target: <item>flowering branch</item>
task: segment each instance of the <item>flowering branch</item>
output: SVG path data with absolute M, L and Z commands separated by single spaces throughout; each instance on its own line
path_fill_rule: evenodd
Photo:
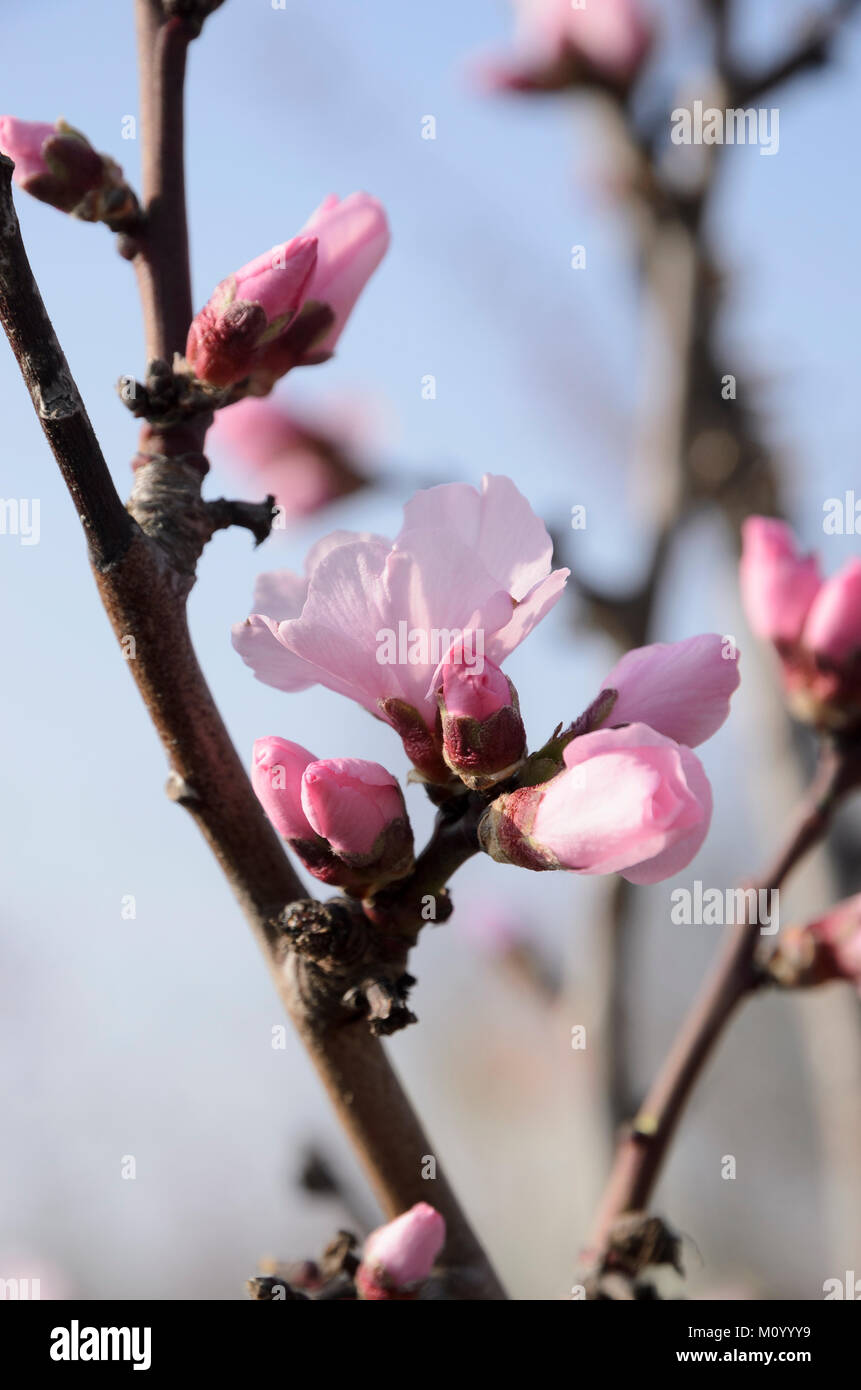
M 135 658 L 129 665 L 170 760 L 169 795 L 189 810 L 215 854 L 263 949 L 277 988 L 319 1072 L 387 1214 L 396 1216 L 428 1194 L 421 1167 L 433 1150 L 379 1044 L 363 1027 L 338 1027 L 311 1015 L 298 984 L 294 956 L 285 958 L 276 918 L 284 904 L 302 895 L 302 887 L 252 789 L 198 665 L 188 630 L 184 601 L 194 579 L 195 548 L 208 538 L 200 524 L 200 509 L 209 504 L 209 535 L 229 520 L 225 503 L 203 504 L 198 497 L 206 460 L 188 451 L 202 445 L 205 416 L 190 431 L 164 432 L 139 470 L 129 513 L 122 505 L 32 276 L 11 197 L 12 161 L 0 158 L 0 315 L 42 425 L 85 528 L 100 595 L 118 639 L 135 636 Z M 191 315 L 181 153 L 182 89 L 186 48 L 208 6 L 138 0 L 138 32 L 141 56 L 145 226 L 134 254 L 144 303 L 148 349 L 156 358 L 182 349 Z M 505 1295 L 444 1176 L 437 1171 L 433 1199 L 448 1229 L 444 1266 L 449 1296 L 494 1300 Z
M 689 1096 L 724 1029 L 740 1002 L 764 981 L 756 962 L 759 923 L 742 920 L 732 931 L 708 981 L 684 1021 L 650 1091 L 620 1145 L 583 1259 L 591 1267 L 599 1266 L 611 1242 L 614 1227 L 625 1214 L 646 1209 Z M 757 890 L 776 891 L 805 855 L 823 839 L 838 803 L 847 792 L 861 785 L 861 744 L 857 737 L 823 742 L 819 769 L 802 803 L 794 827 L 772 865 L 764 873 Z

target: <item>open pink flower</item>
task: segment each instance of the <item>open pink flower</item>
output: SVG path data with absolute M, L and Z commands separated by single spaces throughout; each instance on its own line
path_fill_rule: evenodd
M 376 536 L 334 532 L 310 551 L 305 579 L 287 570 L 262 577 L 255 593 L 255 614 L 234 629 L 234 646 L 259 679 L 288 692 L 319 684 L 351 698 L 399 730 L 415 763 L 430 779 L 450 777 L 442 762 L 435 680 L 440 664 L 460 634 L 473 634 L 485 658 L 500 665 L 557 602 L 569 571 L 551 571 L 552 544 L 544 526 L 509 478 L 486 476 L 481 491 L 465 484 L 442 485 L 416 494 L 405 507 L 404 524 L 394 543 Z
M 822 580 L 816 557 L 799 555 L 791 528 L 771 518 L 750 517 L 742 528 L 743 548 L 740 570 L 741 593 L 748 620 L 757 635 L 772 642 L 779 656 L 784 683 L 792 709 L 802 720 L 826 727 L 847 727 L 861 720 L 861 559 L 852 558 L 828 580 Z
M 632 84 L 651 46 L 653 33 L 636 0 L 586 0 L 586 4 L 576 4 L 569 0 L 515 0 L 517 23 L 515 53 L 512 60 L 487 63 L 478 72 L 488 87 L 518 91 L 553 91 L 578 83 L 597 83 L 624 91 Z
M 282 518 L 294 519 L 310 515 L 328 504 L 361 488 L 366 481 L 355 464 L 347 430 L 327 429 L 270 397 L 265 399 L 249 397 L 218 411 L 211 435 L 250 471 L 259 487 L 274 496 Z
M 704 841 L 713 808 L 710 787 L 698 758 L 688 749 L 638 723 L 600 730 L 575 738 L 564 750 L 564 769 L 549 781 L 502 795 L 486 812 L 479 831 L 484 850 L 497 860 L 535 869 L 564 869 L 585 874 L 617 873 L 637 884 L 655 883 L 676 873 L 690 862 Z
M 407 1299 L 415 1296 L 430 1273 L 445 1240 L 445 1219 L 429 1204 L 421 1202 L 390 1222 L 371 1233 L 365 1243 L 362 1260 L 356 1275 L 356 1284 L 361 1300 Z

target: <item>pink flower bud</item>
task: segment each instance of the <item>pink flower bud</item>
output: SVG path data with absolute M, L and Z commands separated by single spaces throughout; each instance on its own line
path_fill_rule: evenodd
M 791 528 L 780 520 L 755 516 L 747 519 L 742 526 L 743 548 L 740 569 L 742 599 L 750 626 L 758 637 L 774 641 L 794 642 L 799 638 L 806 616 L 822 583 L 816 556 L 800 556 Z
M 306 816 L 316 832 L 328 840 L 333 849 L 342 856 L 362 858 L 371 852 L 377 839 L 391 822 L 405 815 L 404 799 L 397 781 L 380 764 L 357 759 L 330 759 L 314 762 L 305 769 L 302 781 L 302 803 Z
M 851 981 L 861 993 L 861 893 L 837 904 L 824 916 L 803 926 L 790 927 L 781 932 L 778 945 L 766 964 L 773 978 L 786 987 L 804 987 L 841 979 Z
M 252 782 L 255 792 L 270 820 L 280 835 L 287 840 L 313 840 L 315 833 L 302 807 L 302 776 L 307 766 L 315 762 L 315 756 L 299 745 L 274 736 L 255 740 L 252 763 Z
M 347 865 L 360 871 L 365 884 L 377 886 L 406 874 L 413 865 L 413 839 L 402 792 L 396 780 L 380 764 L 358 759 L 328 759 L 311 763 L 304 771 L 302 779 L 302 807 L 313 830 L 326 841 L 334 854 Z
M 366 1240 L 362 1260 L 356 1274 L 356 1285 L 361 1300 L 404 1300 L 413 1298 L 429 1275 L 445 1240 L 445 1221 L 437 1211 L 427 1203 L 420 1202 L 397 1218 L 372 1232 Z
M 472 790 L 483 790 L 512 775 L 523 759 L 526 746 L 526 736 L 514 687 L 496 664 L 484 658 L 481 669 L 450 659 L 442 666 L 442 686 L 438 696 L 442 721 L 443 753 L 446 764 Z
M 281 738 L 269 737 L 255 741 L 252 765 L 252 785 L 271 822 L 317 879 L 362 895 L 408 873 L 413 865 L 413 838 L 403 797 L 397 781 L 377 763 L 351 759 L 317 760 L 307 749 Z
M 317 259 L 317 243 L 315 237 L 301 235 L 262 254 L 220 283 L 203 309 L 197 314 L 190 327 L 186 347 L 186 359 L 198 378 L 216 387 L 227 387 L 250 377 L 264 394 L 283 371 L 272 372 L 268 365 L 271 352 L 283 344 L 289 325 L 305 299 Z
M 304 360 L 317 361 L 331 354 L 358 298 L 388 248 L 390 236 L 385 210 L 377 200 L 363 192 L 356 192 L 341 200 L 334 194 L 327 196 L 306 223 L 303 232 L 315 236 L 318 244 L 317 264 L 307 294 L 309 301 L 316 301 L 329 307 L 335 319 L 328 332 L 309 349 Z
M 743 525 L 744 542 L 740 573 L 743 598 L 749 621 L 757 633 L 775 643 L 788 702 L 795 716 L 822 729 L 846 729 L 861 724 L 861 559 L 852 559 L 828 581 L 822 582 L 815 557 L 799 557 L 791 530 L 782 523 L 754 516 Z
M 849 665 L 861 657 L 861 559 L 853 558 L 848 561 L 834 576 L 823 584 L 813 602 L 804 625 L 802 639 L 804 646 L 817 657 L 835 666 Z
M 40 122 L 25 122 L 11 116 L 2 116 L 0 120 L 0 149 L 15 161 L 14 177 L 19 186 L 37 199 L 87 221 L 104 221 L 115 230 L 120 230 L 124 221 L 137 211 L 137 199 L 124 180 L 121 169 L 108 157 L 97 152 L 83 134 L 59 120 L 54 126 Z
M 547 782 L 506 793 L 490 805 L 478 827 L 482 848 L 495 859 L 533 869 L 563 869 L 586 874 L 620 873 L 634 883 L 655 883 L 674 874 L 690 862 L 703 842 L 711 818 L 711 789 L 700 762 L 691 751 L 640 723 L 602 730 L 576 737 L 564 750 L 565 769 Z

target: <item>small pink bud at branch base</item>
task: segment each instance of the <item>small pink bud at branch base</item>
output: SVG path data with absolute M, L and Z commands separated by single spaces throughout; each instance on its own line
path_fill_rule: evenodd
M 420 1202 L 392 1221 L 372 1232 L 366 1241 L 362 1260 L 356 1274 L 356 1285 L 360 1300 L 405 1300 L 415 1298 L 428 1276 L 445 1241 L 445 1223 L 443 1217 L 429 1204 Z

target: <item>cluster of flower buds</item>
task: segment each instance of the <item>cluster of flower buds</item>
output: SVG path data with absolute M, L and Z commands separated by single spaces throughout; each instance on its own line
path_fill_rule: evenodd
M 15 161 L 14 179 L 21 188 L 38 199 L 83 220 L 94 222 L 101 221 L 116 231 L 125 230 L 138 214 L 137 198 L 124 179 L 122 169 L 109 157 L 96 151 L 84 135 L 61 120 L 53 124 L 23 121 L 11 116 L 2 116 L 0 120 L 0 149 Z
M 376 200 L 361 192 L 341 200 L 330 194 L 294 238 L 267 251 L 224 279 L 190 325 L 185 354 L 188 368 L 204 384 L 220 390 L 243 385 L 244 394 L 265 395 L 293 366 L 319 363 L 329 359 L 357 299 L 387 249 L 390 235 L 384 210 Z
M 802 926 L 792 926 L 781 931 L 778 946 L 765 962 L 766 971 L 779 984 L 786 987 L 805 987 L 835 980 L 851 981 L 861 993 L 861 893 L 839 903 L 822 917 Z
M 861 725 L 861 559 L 852 558 L 826 582 L 822 578 L 816 556 L 800 554 L 791 528 L 779 520 L 753 516 L 744 523 L 740 576 L 742 596 L 748 620 L 756 635 L 773 643 L 780 659 L 782 676 L 789 706 L 798 718 L 821 729 L 846 730 Z
M 381 537 L 336 532 L 313 547 L 304 577 L 285 570 L 261 577 L 255 595 L 257 612 L 233 630 L 235 646 L 260 679 L 283 690 L 299 690 L 318 683 L 356 700 L 396 729 L 420 779 L 436 802 L 469 790 L 487 801 L 479 826 L 480 845 L 496 860 L 538 870 L 561 869 L 590 874 L 620 872 L 636 883 L 654 883 L 681 870 L 695 856 L 708 830 L 712 805 L 709 783 L 693 748 L 713 735 L 727 717 L 730 697 L 738 684 L 738 653 L 732 640 L 713 633 L 630 651 L 610 671 L 599 695 L 580 718 L 528 757 L 516 691 L 499 666 L 559 600 L 568 571 L 551 569 L 552 546 L 546 529 L 508 478 L 488 476 L 479 490 L 459 483 L 421 491 L 406 504 L 403 528 L 393 544 Z
M 269 736 L 255 741 L 251 776 L 255 792 L 274 826 L 316 878 L 362 897 L 409 873 L 413 865 L 413 837 L 402 793 L 397 781 L 379 764 L 357 759 L 318 759 L 298 744 Z
M 478 76 L 489 88 L 525 92 L 555 92 L 574 85 L 598 86 L 625 95 L 637 77 L 652 45 L 653 31 L 637 0 L 515 0 L 517 27 L 516 50 L 512 59 L 482 64 Z

